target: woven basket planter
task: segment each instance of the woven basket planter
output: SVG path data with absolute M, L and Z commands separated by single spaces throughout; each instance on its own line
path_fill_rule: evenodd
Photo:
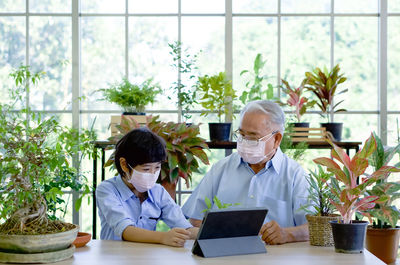
M 310 245 L 319 246 L 333 246 L 334 244 L 332 233 L 331 225 L 330 225 L 329 221 L 339 220 L 340 216 L 339 215 L 327 216 L 316 216 L 307 214 L 306 218 L 308 222 L 310 242 Z

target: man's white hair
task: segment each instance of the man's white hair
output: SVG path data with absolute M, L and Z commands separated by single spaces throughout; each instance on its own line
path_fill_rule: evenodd
M 265 114 L 268 116 L 269 120 L 273 125 L 277 126 L 277 128 L 283 136 L 285 124 L 285 116 L 283 111 L 281 107 L 276 103 L 272 101 L 266 100 L 257 100 L 255 101 L 249 102 L 242 110 L 240 113 L 240 123 L 241 125 L 244 114 L 249 113 L 260 112 Z

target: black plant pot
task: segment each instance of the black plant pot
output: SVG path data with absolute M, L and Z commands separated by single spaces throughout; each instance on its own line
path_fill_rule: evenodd
M 146 115 L 146 113 L 142 112 L 123 112 L 122 115 Z
M 330 221 L 334 242 L 336 252 L 343 253 L 353 254 L 362 253 L 364 249 L 364 245 L 366 230 L 368 222 L 364 221 L 353 220 L 351 224 L 338 223 L 338 221 Z
M 334 138 L 335 141 L 341 141 L 343 125 L 343 123 L 321 123 L 321 127 L 325 127 L 327 132 L 330 132 Z
M 216 142 L 221 141 L 229 141 L 230 139 L 230 135 L 231 123 L 209 123 L 209 129 L 210 141 Z

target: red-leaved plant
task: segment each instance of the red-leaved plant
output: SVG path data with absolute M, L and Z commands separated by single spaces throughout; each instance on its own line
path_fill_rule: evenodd
M 354 155 L 352 159 L 346 154 L 344 150 L 339 147 L 329 140 L 328 141 L 333 147 L 331 152 L 331 156 L 333 159 L 324 157 L 318 158 L 313 160 L 314 162 L 323 166 L 326 166 L 328 171 L 333 173 L 335 177 L 332 177 L 331 182 L 327 184 L 337 199 L 335 200 L 331 200 L 331 202 L 339 212 L 343 218 L 343 223 L 347 224 L 351 223 L 353 215 L 358 211 L 363 212 L 374 207 L 376 202 L 380 198 L 377 196 L 366 196 L 367 188 L 371 185 L 382 179 L 385 179 L 390 173 L 400 171 L 396 168 L 391 166 L 384 166 L 377 170 L 371 174 L 365 175 L 364 174 L 369 165 L 368 159 L 377 148 L 375 137 L 372 135 L 366 140 L 362 149 Z M 333 160 L 336 160 L 343 165 L 342 167 Z M 358 184 L 358 179 L 360 183 Z
M 301 116 L 305 113 L 306 113 L 307 108 L 311 108 L 312 107 L 316 104 L 316 100 L 309 101 L 306 97 L 302 96 L 305 85 L 307 82 L 306 78 L 303 80 L 300 86 L 296 88 L 292 88 L 286 80 L 282 79 L 282 84 L 283 82 L 284 86 L 282 86 L 282 91 L 288 95 L 289 97 L 286 103 L 280 101 L 276 102 L 281 105 L 287 105 L 295 108 L 295 112 L 298 122 L 301 122 Z

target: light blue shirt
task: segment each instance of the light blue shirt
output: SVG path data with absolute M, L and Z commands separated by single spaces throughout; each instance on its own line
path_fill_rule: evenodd
M 288 227 L 301 225 L 306 223 L 305 215 L 305 211 L 297 211 L 301 206 L 307 203 L 308 189 L 308 183 L 305 177 L 306 173 L 298 163 L 288 157 L 278 148 L 277 152 L 261 171 L 255 174 L 248 164 L 242 160 L 238 153 L 234 153 L 214 164 L 210 170 L 204 177 L 182 208 L 183 212 L 187 217 L 201 220 L 203 216 L 202 210 L 207 208 L 204 200 L 207 196 L 211 201 L 215 195 L 223 203 L 241 203 L 236 207 L 266 207 L 268 212 L 264 223 L 269 221 L 274 220 L 282 227 Z M 215 204 L 212 208 L 217 208 Z
M 101 229 L 100 238 L 104 240 L 122 240 L 122 234 L 127 226 L 132 226 L 155 231 L 158 220 L 162 220 L 171 228 L 178 227 L 187 229 L 192 226 L 186 219 L 181 210 L 168 193 L 161 185 L 157 184 L 148 191 L 148 198 L 141 203 L 139 199 L 127 186 L 123 181 L 119 175 L 110 179 L 104 181 L 96 188 L 96 199 L 98 207 L 98 211 L 101 223 Z

